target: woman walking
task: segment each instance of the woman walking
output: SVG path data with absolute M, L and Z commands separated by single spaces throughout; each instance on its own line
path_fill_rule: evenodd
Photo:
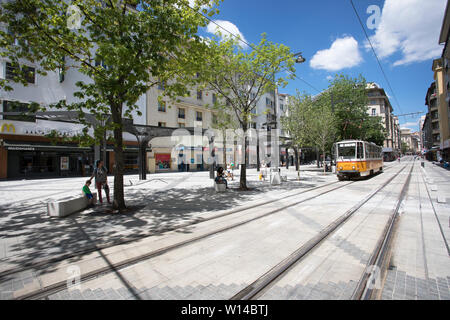
M 103 166 L 103 161 L 99 160 L 97 160 L 95 164 L 95 168 L 93 173 L 90 179 L 90 182 L 95 176 L 95 184 L 98 191 L 99 201 L 99 202 L 103 204 L 101 191 L 102 187 L 104 187 L 107 200 L 109 204 L 111 204 L 110 200 L 109 191 L 109 187 L 107 181 L 107 171 L 106 167 Z

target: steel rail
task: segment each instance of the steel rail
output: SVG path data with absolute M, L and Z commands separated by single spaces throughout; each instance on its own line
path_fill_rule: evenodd
M 325 228 L 295 251 L 267 272 L 258 278 L 251 284 L 229 299 L 232 300 L 249 300 L 254 298 L 262 291 L 291 269 L 291 267 L 313 250 L 325 239 L 338 228 L 344 224 L 354 213 L 376 194 L 384 188 L 404 170 L 407 165 L 405 165 L 402 169 L 390 178 L 379 187 L 347 211 L 341 216 L 335 220 Z
M 378 291 L 378 289 L 369 284 L 373 276 L 373 272 L 374 266 L 378 267 L 382 274 L 384 273 L 387 268 L 387 264 L 389 263 L 389 259 L 387 259 L 390 255 L 393 240 L 398 220 L 398 213 L 401 205 L 405 197 L 410 184 L 411 176 L 415 163 L 413 162 L 407 178 L 403 186 L 399 196 L 393 213 L 389 219 L 368 262 L 364 272 L 357 285 L 352 295 L 352 300 L 369 300 L 374 298 Z
M 269 216 L 293 206 L 312 200 L 329 193 L 347 186 L 355 182 L 354 180 L 352 182 L 340 185 L 320 193 L 284 206 L 279 207 L 261 215 L 220 228 L 199 236 L 194 237 L 174 244 L 169 246 L 145 253 L 133 258 L 126 259 L 117 263 L 100 268 L 84 274 L 80 278 L 80 283 L 82 283 L 94 279 L 98 277 L 136 264 L 143 261 L 159 256 L 172 250 L 177 249 L 217 234 L 222 233 L 235 228 L 263 218 Z M 65 279 L 45 287 L 15 298 L 19 300 L 30 299 L 41 299 L 63 290 L 67 288 L 67 283 Z M 334 182 L 332 183 L 314 188 L 314 190 L 325 187 L 339 182 Z M 266 204 L 275 202 L 273 201 L 267 201 Z M 307 191 L 301 192 L 306 194 Z M 222 214 L 227 215 L 232 213 Z M 313 189 L 308 190 L 312 191 Z

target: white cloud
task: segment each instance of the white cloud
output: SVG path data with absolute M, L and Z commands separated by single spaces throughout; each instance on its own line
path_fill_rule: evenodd
M 330 75 L 329 75 L 325 78 L 328 80 L 332 80 L 334 78 Z
M 236 25 L 229 21 L 223 20 L 214 20 L 215 23 L 211 22 L 207 25 L 207 30 L 205 30 L 209 33 L 214 34 L 218 31 L 220 31 L 222 35 L 222 38 L 230 37 L 234 37 L 228 33 L 230 32 L 241 39 L 241 40 L 246 41 L 244 42 L 240 41 L 239 42 L 242 48 L 244 49 L 248 49 L 248 45 L 245 42 L 247 42 L 247 41 Z M 230 31 L 229 32 L 225 31 L 226 30 Z
M 407 122 L 403 124 L 400 124 L 401 129 L 407 129 L 418 130 L 418 127 L 420 123 L 420 119 L 416 120 L 418 121 L 411 122 Z
M 359 65 L 363 61 L 362 57 L 358 48 L 358 42 L 351 36 L 347 36 L 345 37 L 336 39 L 332 44 L 330 48 L 322 50 L 317 51 L 313 57 L 310 62 L 310 66 L 315 69 L 322 69 L 330 71 L 337 71 L 346 68 L 350 68 Z
M 443 47 L 438 44 L 438 39 L 445 9 L 446 0 L 386 0 L 382 12 L 380 22 L 374 35 L 370 37 L 372 43 L 379 58 L 386 58 L 397 52 L 402 52 L 402 58 L 392 63 L 395 66 L 431 59 L 440 55 Z M 366 48 L 370 49 L 370 44 L 366 41 Z

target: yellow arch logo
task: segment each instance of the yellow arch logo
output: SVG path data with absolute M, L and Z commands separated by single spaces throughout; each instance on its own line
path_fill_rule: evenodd
M 5 132 L 5 128 L 6 128 L 6 132 L 11 132 L 11 130 L 14 134 L 15 132 L 15 128 L 13 124 L 9 124 L 6 123 L 2 124 L 1 128 L 1 132 Z

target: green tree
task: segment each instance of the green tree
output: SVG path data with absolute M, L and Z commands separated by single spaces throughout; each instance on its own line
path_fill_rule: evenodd
M 16 67 L 22 59 L 38 65 L 36 72 L 45 75 L 49 71 L 60 70 L 64 73 L 68 68 L 75 68 L 90 79 L 86 82 L 81 81 L 76 84 L 79 90 L 75 95 L 81 102 L 70 104 L 61 101 L 55 107 L 79 111 L 80 121 L 88 127 L 92 125 L 84 120 L 84 113 L 93 113 L 100 122 L 110 116 L 112 120 L 103 126 L 96 126 L 94 130 L 96 139 L 103 137 L 106 130 L 113 130 L 115 158 L 116 163 L 114 171 L 114 206 L 120 210 L 125 209 L 123 186 L 124 157 L 123 152 L 123 117 L 132 118 L 132 112 L 137 109 L 136 103 L 139 97 L 159 81 L 174 79 L 171 83 L 166 85 L 165 94 L 172 97 L 184 94 L 186 90 L 181 74 L 192 75 L 190 60 L 201 54 L 204 44 L 197 34 L 198 28 L 206 25 L 205 19 L 195 11 L 201 10 L 210 16 L 217 12 L 216 8 L 208 9 L 201 6 L 211 3 L 217 5 L 220 0 L 196 0 L 193 10 L 189 7 L 188 0 L 112 0 L 105 1 L 89 0 L 60 1 L 46 0 L 12 0 L 1 4 L 0 21 L 9 28 L 0 32 L 1 55 L 9 59 Z M 69 5 L 76 5 L 82 25 L 77 29 L 69 29 L 70 20 L 75 17 L 69 9 Z M 25 78 L 26 74 L 19 67 L 15 81 L 26 84 Z M 1 82 L 4 89 L 11 89 L 7 82 Z
M 337 124 L 336 117 L 332 110 L 329 94 L 328 92 L 314 98 L 306 94 L 302 95 L 298 94 L 292 98 L 289 107 L 289 117 L 283 118 L 283 125 L 287 130 L 292 139 L 293 144 L 301 148 L 308 146 L 319 150 L 325 159 L 327 150 L 330 150 L 332 145 L 335 140 L 337 133 Z
M 408 144 L 405 142 L 401 142 L 401 150 L 402 154 L 405 154 L 410 150 Z
M 291 139 L 291 145 L 297 149 L 308 146 L 309 142 L 309 137 L 308 133 L 307 124 L 309 118 L 308 114 L 312 104 L 312 100 L 311 96 L 306 94 L 302 94 L 297 91 L 295 96 L 290 97 L 288 107 L 287 105 L 288 111 L 287 112 L 289 116 L 283 117 L 281 121 L 282 126 L 287 131 L 289 136 Z M 300 165 L 298 168 L 298 176 L 300 179 Z M 298 157 L 297 153 L 295 157 Z
M 380 117 L 372 117 L 367 113 L 368 99 L 366 89 L 366 79 L 361 75 L 357 78 L 352 78 L 346 75 L 341 74 L 336 76 L 331 82 L 327 91 L 329 94 L 329 98 L 332 103 L 334 112 L 336 116 L 338 135 L 338 140 L 353 139 L 361 139 L 376 143 L 378 145 L 383 145 L 385 137 L 385 131 Z
M 252 45 L 251 52 L 245 52 L 239 45 L 239 40 L 231 37 L 219 40 L 220 33 L 208 42 L 209 53 L 206 59 L 198 62 L 198 69 L 200 73 L 199 82 L 206 88 L 216 93 L 220 99 L 224 99 L 226 107 L 236 116 L 242 130 L 246 133 L 252 118 L 256 115 L 252 112 L 256 107 L 255 102 L 259 100 L 263 94 L 274 91 L 276 86 L 284 87 L 287 83 L 287 79 L 291 78 L 294 71 L 294 58 L 289 48 L 281 44 L 276 44 L 267 40 L 264 33 L 258 45 Z M 243 150 L 245 150 L 244 160 L 241 165 L 240 190 L 247 190 L 246 173 L 246 166 L 248 162 L 248 137 L 245 133 Z M 275 75 L 282 71 L 290 71 L 291 75 L 276 78 Z
M 326 159 L 327 150 L 331 150 L 331 147 L 335 141 L 337 133 L 337 118 L 331 107 L 331 101 L 329 97 L 329 93 L 320 96 L 313 100 L 311 105 L 307 110 L 306 133 L 309 144 L 321 152 L 324 162 Z M 324 164 L 324 173 L 326 168 Z

